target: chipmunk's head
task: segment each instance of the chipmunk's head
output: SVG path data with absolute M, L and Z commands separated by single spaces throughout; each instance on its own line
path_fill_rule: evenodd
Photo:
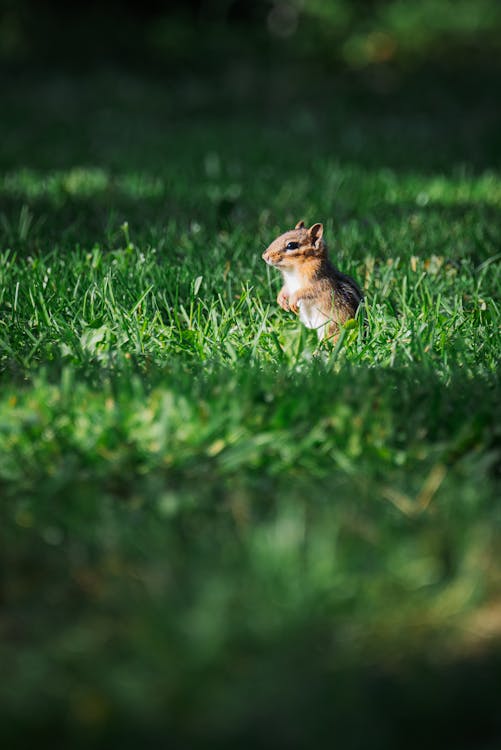
M 323 225 L 319 223 L 313 224 L 308 230 L 305 226 L 304 221 L 299 221 L 295 228 L 281 235 L 272 242 L 262 256 L 267 264 L 281 269 L 291 268 L 310 259 L 325 257 L 327 251 L 323 238 Z

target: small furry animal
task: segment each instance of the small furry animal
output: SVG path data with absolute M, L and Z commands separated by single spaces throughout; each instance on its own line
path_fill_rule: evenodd
M 342 273 L 330 262 L 326 245 L 323 239 L 323 224 L 315 223 L 307 230 L 303 221 L 299 221 L 294 229 L 279 236 L 272 242 L 262 256 L 266 263 L 281 270 L 284 282 L 277 299 L 278 304 L 285 310 L 298 314 L 302 323 L 308 328 L 316 329 L 319 340 L 330 337 L 335 342 L 339 333 L 339 326 L 355 315 L 362 300 L 362 293 L 353 279 Z

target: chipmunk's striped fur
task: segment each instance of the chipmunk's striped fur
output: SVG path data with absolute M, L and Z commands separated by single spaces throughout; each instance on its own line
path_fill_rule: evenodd
M 341 324 L 354 317 L 362 298 L 362 293 L 353 279 L 337 270 L 329 259 L 326 245 L 323 239 L 323 225 L 319 223 L 312 225 L 309 229 L 305 228 L 304 222 L 300 220 L 294 229 L 283 234 L 273 241 L 262 256 L 268 264 L 277 268 L 281 271 L 284 280 L 284 284 L 277 298 L 278 304 L 285 310 L 298 314 L 302 323 L 309 328 L 316 329 L 319 340 L 328 337 L 336 338 Z

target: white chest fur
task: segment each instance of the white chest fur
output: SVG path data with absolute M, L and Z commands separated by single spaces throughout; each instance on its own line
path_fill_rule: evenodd
M 315 301 L 303 300 L 299 300 L 299 316 L 301 321 L 305 327 L 317 330 L 319 340 L 323 338 L 325 330 L 325 325 L 328 321 L 328 317 L 319 309 Z
M 304 285 L 300 276 L 295 269 L 281 269 L 283 276 L 285 285 L 290 296 L 302 287 Z
M 316 329 L 319 339 L 323 339 L 325 323 L 329 320 L 327 316 L 319 310 L 315 300 L 300 300 L 298 304 L 299 308 L 299 316 L 301 321 L 307 328 Z M 289 296 L 293 294 L 300 289 L 303 285 L 301 276 L 293 269 L 282 269 L 284 281 Z

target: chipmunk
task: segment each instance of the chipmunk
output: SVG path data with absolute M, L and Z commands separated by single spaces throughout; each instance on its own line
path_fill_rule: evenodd
M 285 310 L 298 314 L 302 323 L 308 328 L 316 329 L 319 340 L 331 337 L 336 341 L 340 325 L 354 317 L 362 300 L 362 293 L 353 279 L 342 273 L 330 262 L 326 245 L 323 239 L 323 225 L 317 222 L 307 229 L 303 221 L 299 221 L 294 229 L 281 235 L 272 242 L 262 256 L 266 263 L 280 270 L 284 280 L 284 284 L 278 295 L 277 302 Z

